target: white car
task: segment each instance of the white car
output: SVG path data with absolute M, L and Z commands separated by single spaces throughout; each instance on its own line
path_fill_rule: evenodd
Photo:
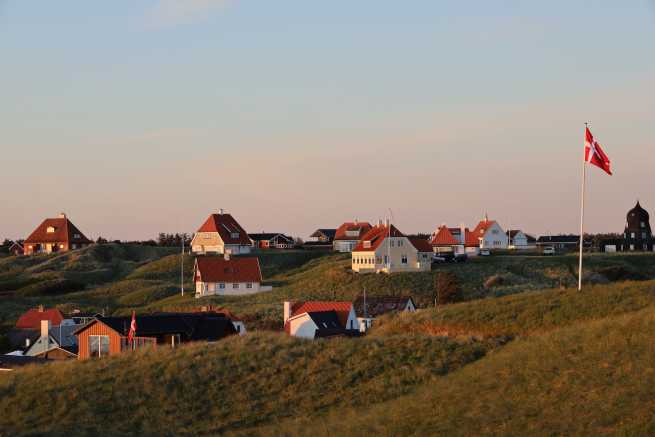
M 490 250 L 488 249 L 481 249 L 479 255 L 482 256 L 490 256 L 491 254 Z
M 555 255 L 556 252 L 554 247 L 544 247 L 542 251 L 542 254 L 545 255 Z

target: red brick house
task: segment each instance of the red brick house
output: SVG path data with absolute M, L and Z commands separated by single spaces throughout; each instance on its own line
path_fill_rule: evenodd
M 43 221 L 32 233 L 25 241 L 23 245 L 25 255 L 31 255 L 41 253 L 48 253 L 63 252 L 83 248 L 93 243 L 62 213 L 58 218 L 50 218 Z

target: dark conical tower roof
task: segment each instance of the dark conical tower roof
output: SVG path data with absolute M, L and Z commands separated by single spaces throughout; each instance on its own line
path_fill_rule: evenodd
M 636 206 L 629 211 L 627 215 L 627 218 L 628 222 L 635 220 L 648 221 L 649 219 L 649 214 L 646 210 L 642 208 L 639 202 L 638 200 Z

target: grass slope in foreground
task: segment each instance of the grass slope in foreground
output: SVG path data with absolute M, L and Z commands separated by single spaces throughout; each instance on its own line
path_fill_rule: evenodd
M 96 361 L 59 363 L 17 371 L 0 381 L 0 429 L 19 433 L 27 430 L 36 433 L 66 433 L 202 434 L 291 435 L 360 434 L 473 435 L 483 433 L 520 435 L 607 432 L 650 432 L 655 395 L 655 347 L 651 339 L 655 336 L 654 282 L 598 286 L 583 292 L 554 290 L 459 304 L 442 311 L 425 310 L 417 316 L 419 325 L 448 313 L 447 320 L 475 321 L 475 331 L 501 332 L 516 339 L 507 344 L 493 337 L 461 331 L 447 339 L 430 330 L 396 331 L 395 319 L 387 320 L 374 335 L 361 339 L 339 339 L 332 341 L 305 341 L 278 334 L 258 333 L 209 345 L 201 344 L 171 350 L 144 351 Z M 585 307 L 585 298 L 596 303 Z

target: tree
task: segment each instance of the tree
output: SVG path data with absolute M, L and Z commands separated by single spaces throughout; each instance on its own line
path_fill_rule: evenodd
M 435 306 L 449 304 L 461 300 L 461 291 L 457 277 L 454 273 L 447 271 L 441 271 L 436 274 L 434 281 L 434 286 L 435 294 L 434 296 Z

